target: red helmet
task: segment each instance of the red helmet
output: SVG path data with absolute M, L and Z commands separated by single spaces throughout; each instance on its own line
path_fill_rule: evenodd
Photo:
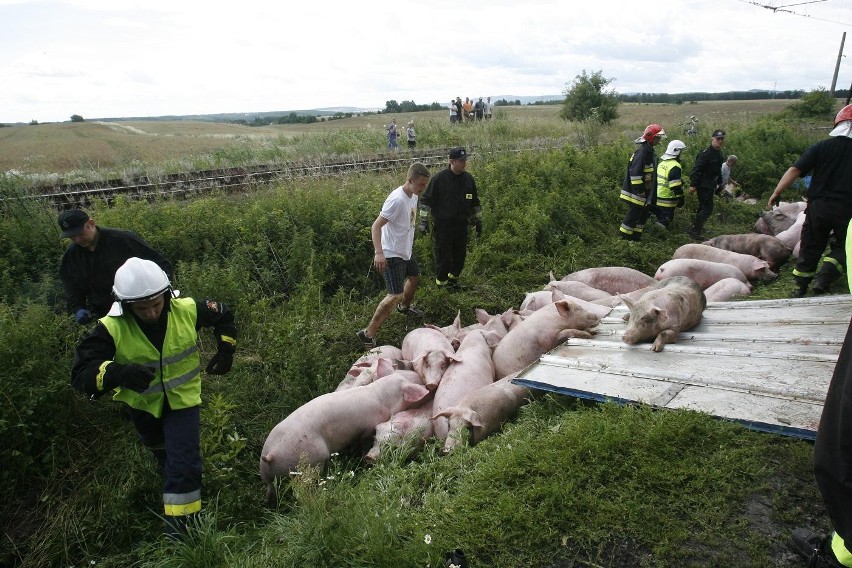
M 842 108 L 837 114 L 834 121 L 835 126 L 843 121 L 852 120 L 852 103 Z
M 651 142 L 656 137 L 664 138 L 666 135 L 664 130 L 662 126 L 658 124 L 649 124 L 643 132 L 642 139 Z

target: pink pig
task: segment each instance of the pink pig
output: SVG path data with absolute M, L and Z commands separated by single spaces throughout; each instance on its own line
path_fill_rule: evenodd
M 697 283 L 703 290 L 716 282 L 725 278 L 735 278 L 748 285 L 748 280 L 740 269 L 729 264 L 689 258 L 680 258 L 667 261 L 657 269 L 655 279 L 662 280 L 675 276 L 685 276 Z
M 425 441 L 432 437 L 434 432 L 431 419 L 432 413 L 432 401 L 430 400 L 415 408 L 410 408 L 396 413 L 387 421 L 377 425 L 376 430 L 374 444 L 365 456 L 368 461 L 374 462 L 379 458 L 382 448 L 389 445 L 400 446 L 408 442 L 418 447 L 423 445 Z
M 644 294 L 638 301 L 634 302 L 624 296 L 623 301 L 630 311 L 627 317 L 629 322 L 622 338 L 624 342 L 630 345 L 653 338 L 652 350 L 656 352 L 662 351 L 666 343 L 676 343 L 678 332 L 690 329 L 699 323 L 706 305 L 706 299 L 701 288 L 691 279 L 681 276 L 675 276 L 661 281 L 656 288 Z
M 571 300 L 563 299 L 531 313 L 502 339 L 493 352 L 496 376 L 501 378 L 521 370 L 538 359 L 541 355 L 571 337 L 591 338 L 592 333 L 586 330 L 597 325 L 601 318 L 587 311 Z
M 713 284 L 704 290 L 704 294 L 708 302 L 720 302 L 727 301 L 734 296 L 744 296 L 749 295 L 751 291 L 747 285 L 736 279 L 732 278 L 725 278 Z
M 423 327 L 412 330 L 404 338 L 402 344 L 402 358 L 412 362 L 414 370 L 418 372 L 423 379 L 423 383 L 431 392 L 436 389 L 455 351 L 450 342 L 442 332 L 432 328 Z
M 686 258 L 700 259 L 732 265 L 740 269 L 748 280 L 774 280 L 778 275 L 770 270 L 768 262 L 753 255 L 726 250 L 702 244 L 689 243 L 681 246 L 672 255 L 672 259 Z
M 644 287 L 656 284 L 653 278 L 637 270 L 626 267 L 598 267 L 590 268 L 571 273 L 562 278 L 563 281 L 578 281 L 584 283 L 593 288 L 599 289 L 612 295 L 631 292 Z
M 383 358 L 391 362 L 394 369 L 410 369 L 410 364 L 401 360 L 401 350 L 395 346 L 389 345 L 384 345 L 372 349 L 355 361 L 347 372 L 345 377 L 339 384 L 336 390 L 342 390 L 356 386 L 362 386 L 380 377 L 376 365 L 378 359 Z M 392 373 L 392 369 L 387 374 Z
M 267 498 L 270 505 L 276 502 L 274 480 L 297 470 L 301 463 L 311 466 L 323 467 L 332 453 L 339 451 L 359 440 L 372 436 L 377 425 L 390 419 L 392 415 L 423 400 L 429 393 L 416 372 L 403 370 L 394 372 L 362 387 L 328 393 L 312 399 L 292 412 L 269 433 L 262 450 L 260 461 L 260 476 L 267 484 Z

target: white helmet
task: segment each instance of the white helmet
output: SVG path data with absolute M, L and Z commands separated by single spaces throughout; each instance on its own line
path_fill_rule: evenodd
M 663 154 L 662 159 L 669 159 L 678 157 L 681 153 L 687 146 L 680 140 L 675 139 L 671 141 L 668 145 L 665 153 Z
M 151 299 L 171 289 L 171 284 L 167 275 L 155 262 L 135 257 L 131 257 L 117 270 L 114 278 L 113 295 L 118 301 L 114 302 L 107 315 L 116 316 L 123 314 L 122 302 L 135 302 Z M 175 291 L 171 294 L 176 297 L 179 292 Z

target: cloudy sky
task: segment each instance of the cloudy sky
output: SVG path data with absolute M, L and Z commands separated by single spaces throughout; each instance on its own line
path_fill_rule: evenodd
M 62 121 L 77 113 L 85 118 L 295 110 L 343 106 L 383 108 L 387 100 L 446 103 L 451 97 L 558 95 L 583 71 L 602 71 L 617 92 L 676 92 L 763 89 L 811 89 L 830 86 L 843 32 L 852 30 L 852 0 L 628 0 L 510 0 L 362 0 L 358 1 L 188 0 L 0 0 L 0 122 Z M 847 89 L 852 81 L 852 34 L 848 35 L 837 84 Z

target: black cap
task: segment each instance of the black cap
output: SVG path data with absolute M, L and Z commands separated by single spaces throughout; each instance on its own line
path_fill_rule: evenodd
M 715 130 L 712 135 L 713 138 L 725 138 L 725 131 L 723 130 Z
M 78 209 L 73 209 L 62 212 L 59 216 L 58 221 L 59 225 L 62 230 L 60 237 L 65 238 L 73 237 L 79 235 L 82 231 L 85 224 L 90 218 L 86 212 Z
M 451 150 L 449 154 L 449 159 L 455 159 L 466 160 L 468 155 L 464 147 L 456 147 Z

